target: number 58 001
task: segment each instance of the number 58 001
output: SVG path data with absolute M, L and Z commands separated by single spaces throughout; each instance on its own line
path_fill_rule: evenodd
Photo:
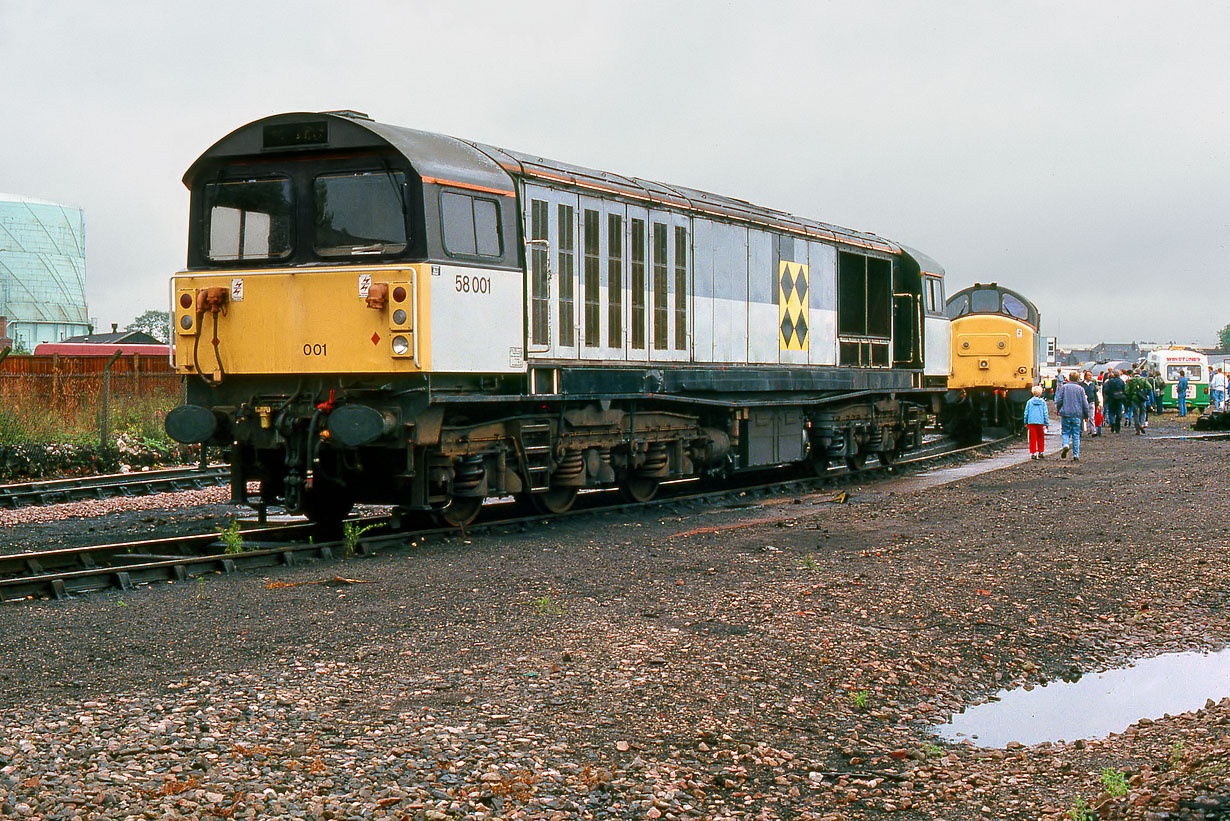
M 458 274 L 455 278 L 455 290 L 459 293 L 485 294 L 490 293 L 491 287 L 491 280 L 489 276 L 475 276 Z

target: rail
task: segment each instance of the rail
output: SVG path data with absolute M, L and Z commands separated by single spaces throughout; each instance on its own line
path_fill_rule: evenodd
M 552 516 L 539 513 L 523 516 L 512 502 L 484 505 L 484 515 L 468 528 L 438 527 L 399 529 L 412 523 L 394 516 L 374 516 L 356 520 L 352 538 L 320 542 L 322 528 L 309 523 L 261 526 L 237 532 L 242 548 L 228 550 L 219 533 L 213 533 L 0 556 L 0 602 L 40 599 L 66 600 L 79 593 L 128 589 L 157 582 L 185 582 L 208 574 L 236 572 L 241 569 L 288 567 L 312 560 L 326 561 L 347 555 L 369 556 L 385 550 L 420 544 L 425 537 L 461 535 L 519 529 L 568 516 L 686 504 L 744 502 L 750 497 L 813 490 L 861 481 L 882 474 L 895 474 L 907 465 L 920 465 L 972 451 L 994 447 L 1017 437 L 1006 437 L 966 447 L 941 449 L 861 470 L 831 469 L 826 476 L 793 477 L 718 489 L 695 490 L 695 483 L 686 481 L 664 486 L 662 497 L 646 503 L 611 502 L 619 497 L 616 491 L 594 491 L 570 511 Z
M 28 482 L 0 485 L 0 508 L 12 509 L 29 506 L 57 504 L 67 502 L 145 495 L 205 488 L 229 482 L 230 468 L 224 465 L 212 465 L 205 468 L 180 468 L 124 474 L 111 474 L 64 479 Z

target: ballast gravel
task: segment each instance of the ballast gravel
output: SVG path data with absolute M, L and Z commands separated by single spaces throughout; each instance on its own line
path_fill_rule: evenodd
M 1006 688 L 1029 687 L 1167 651 L 1220 648 L 1230 634 L 1230 562 L 1221 533 L 1197 524 L 1230 516 L 1229 442 L 1155 439 L 1179 429 L 1172 416 L 1152 424 L 1151 437 L 1111 436 L 1085 441 L 1080 463 L 1054 459 L 1023 463 L 921 492 L 907 480 L 798 497 L 752 498 L 720 508 L 676 507 L 580 517 L 506 534 L 459 535 L 372 557 L 203 579 L 63 602 L 30 602 L 0 606 L 0 817 L 46 819 L 759 819 L 906 819 L 1217 818 L 1230 804 L 1230 693 L 1218 693 L 1179 716 L 1148 716 L 1110 737 L 987 749 L 942 741 L 930 729 L 954 712 Z M 6 550 L 40 549 L 126 530 L 137 536 L 224 527 L 237 512 L 225 505 L 114 511 L 103 517 L 7 525 L 0 534 Z
M 44 506 L 30 506 L 13 509 L 0 509 L 0 527 L 19 527 L 37 524 L 85 520 L 142 510 L 155 511 L 174 510 L 205 505 L 225 505 L 230 497 L 230 489 L 225 487 L 214 487 L 194 490 L 152 494 L 147 496 L 121 497 L 62 503 Z M 234 514 L 239 516 L 242 511 L 235 507 Z M 88 530 L 92 524 L 88 523 L 84 526 Z
M 50 719 L 37 710 L 14 712 L 1 753 L 8 790 L 0 810 L 7 817 L 70 818 L 405 818 L 491 817 L 514 805 L 513 815 L 532 817 L 607 817 L 653 811 L 697 815 L 691 805 L 663 786 L 661 776 L 643 762 L 620 777 L 583 761 L 587 755 L 483 704 L 475 704 L 462 721 L 441 722 L 434 708 L 397 703 L 438 692 L 440 682 L 427 679 L 387 682 L 389 694 L 373 693 L 370 686 L 384 677 L 360 666 L 332 663 L 311 667 L 292 665 L 275 680 L 252 674 L 222 674 L 207 680 L 170 684 L 160 696 L 117 694 L 103 701 L 70 702 L 63 718 Z M 368 709 L 354 711 L 355 698 L 364 699 Z

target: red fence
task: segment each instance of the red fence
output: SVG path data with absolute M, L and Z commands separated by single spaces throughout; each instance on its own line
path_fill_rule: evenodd
M 0 363 L 0 395 L 8 405 L 12 399 L 38 399 L 49 403 L 48 408 L 65 407 L 70 409 L 85 400 L 98 398 L 103 390 L 105 370 L 110 357 L 53 355 L 49 356 L 10 356 Z M 134 354 L 120 357 L 111 365 L 110 390 L 112 398 L 175 398 L 179 396 L 180 378 L 166 358 Z

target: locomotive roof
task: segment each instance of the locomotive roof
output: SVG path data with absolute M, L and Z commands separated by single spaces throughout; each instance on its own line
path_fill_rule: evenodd
M 289 152 L 313 150 L 364 150 L 391 148 L 406 158 L 426 182 L 448 181 L 491 191 L 514 194 L 513 183 L 508 174 L 492 159 L 465 142 L 443 135 L 377 123 L 353 113 L 311 113 L 302 112 L 270 116 L 240 127 L 217 142 L 196 160 L 183 177 L 184 184 L 191 188 L 195 179 L 211 161 L 275 156 L 284 157 Z M 327 130 L 317 132 L 313 127 L 328 122 Z M 276 147 L 268 147 L 271 139 L 277 143 Z
M 1010 294 L 1036 310 L 1036 306 L 1027 298 L 1020 293 L 1012 289 L 1002 286 L 995 282 L 989 283 L 976 283 L 966 288 L 960 290 L 950 295 L 945 302 L 950 302 L 964 294 L 970 293 L 976 290 L 993 290 L 1003 293 Z
M 1040 316 L 1036 304 L 1018 292 L 992 282 L 990 283 L 978 283 L 954 293 L 945 300 L 945 313 L 951 320 L 967 314 L 1005 314 L 1013 316 L 1026 322 L 1036 329 L 1040 327 Z M 992 291 L 1001 295 L 997 302 L 997 310 L 990 311 L 982 309 L 974 310 L 973 300 L 969 296 L 977 291 Z M 1004 294 L 1019 302 L 1019 306 L 1014 308 Z M 1025 316 L 1020 314 L 1020 309 L 1024 309 Z
M 919 266 L 922 273 L 943 277 L 946 274 L 944 268 L 934 259 L 923 253 L 905 245 L 900 245 L 901 249 L 916 261 Z
M 182 178 L 189 189 L 201 171 L 215 160 L 259 157 L 280 151 L 392 148 L 406 158 L 426 183 L 453 183 L 494 193 L 515 194 L 514 176 L 548 184 L 559 183 L 656 205 L 680 207 L 714 217 L 758 224 L 816 239 L 824 239 L 888 253 L 909 253 L 924 271 L 943 274 L 943 269 L 930 258 L 873 234 L 807 219 L 726 196 L 577 166 L 528 154 L 415 129 L 379 123 L 355 112 L 300 112 L 272 116 L 244 125 L 222 138 L 197 159 Z

